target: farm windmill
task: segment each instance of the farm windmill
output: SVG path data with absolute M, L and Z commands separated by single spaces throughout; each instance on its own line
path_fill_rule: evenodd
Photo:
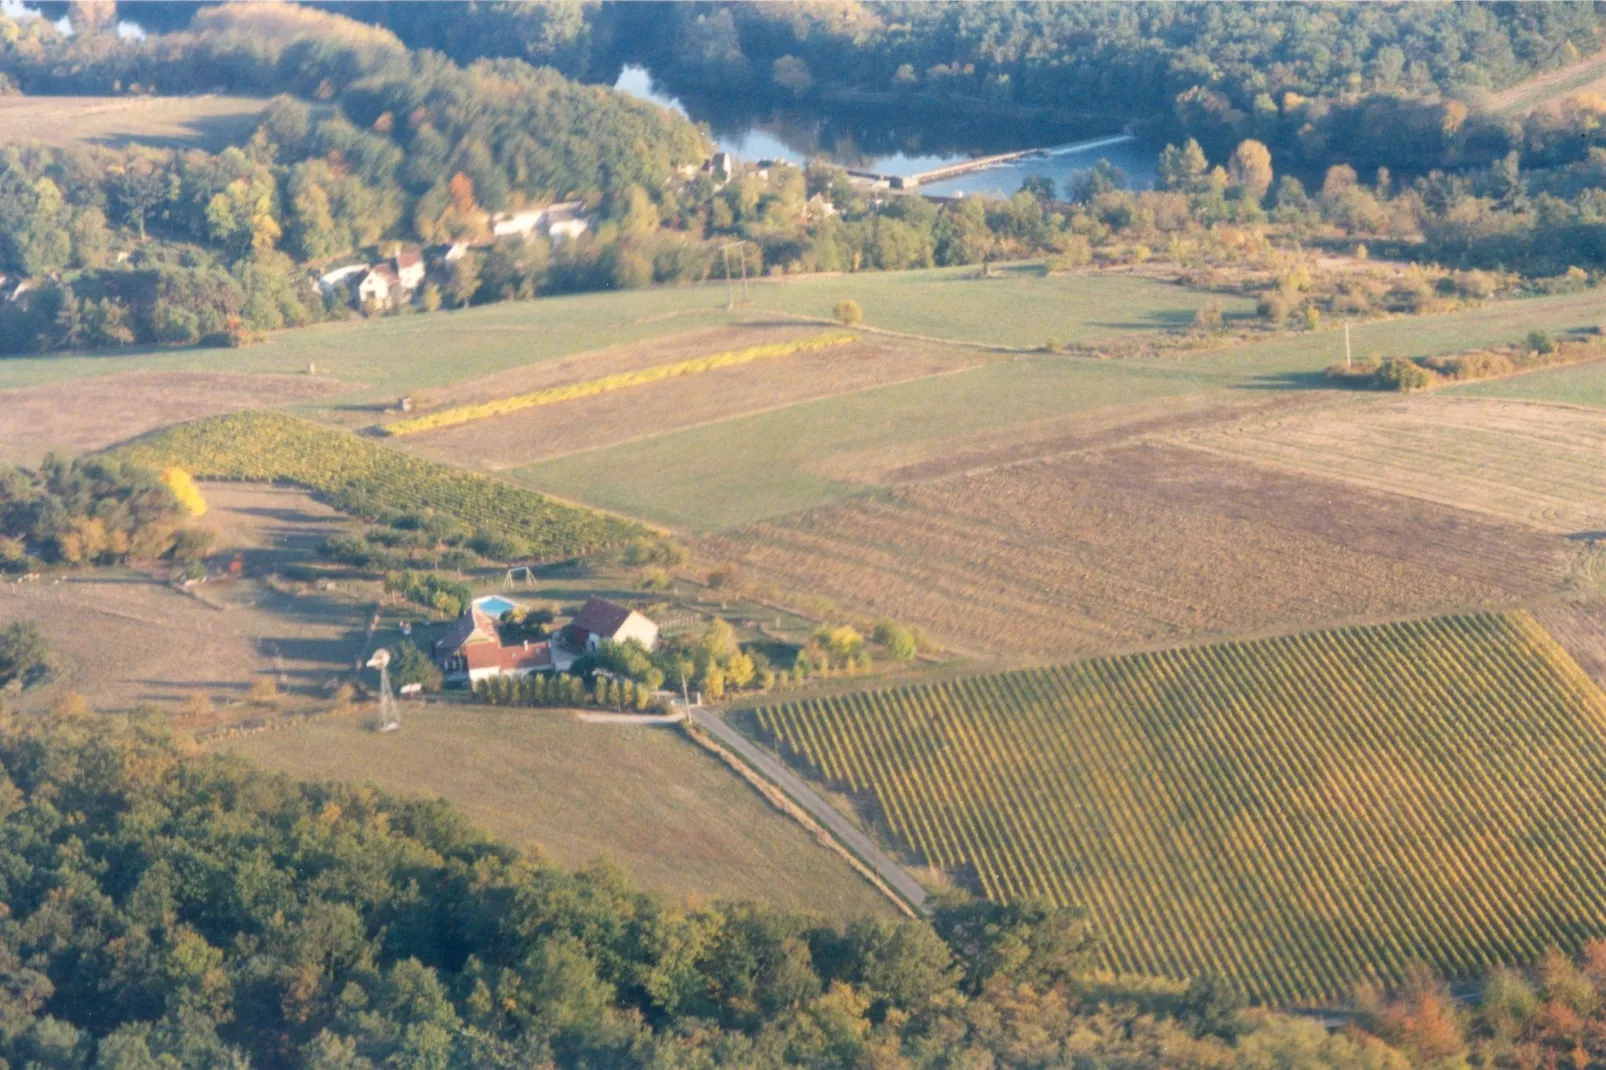
M 390 662 L 390 651 L 382 647 L 374 653 L 367 663 L 367 667 L 378 669 L 380 674 L 380 715 L 377 730 L 381 732 L 395 731 L 401 724 L 399 712 L 390 684 L 388 673 L 388 666 Z

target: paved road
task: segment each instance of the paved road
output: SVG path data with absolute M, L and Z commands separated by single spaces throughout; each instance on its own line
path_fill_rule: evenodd
M 707 731 L 728 748 L 736 752 L 768 778 L 872 868 L 878 876 L 918 910 L 924 913 L 927 896 L 925 889 L 900 865 L 781 761 L 754 743 L 709 709 L 693 707 L 690 715 L 697 725 Z

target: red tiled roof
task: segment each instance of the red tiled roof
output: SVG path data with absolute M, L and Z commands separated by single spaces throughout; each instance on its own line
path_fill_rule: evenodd
M 422 262 L 421 254 L 415 250 L 405 250 L 397 253 L 395 260 L 397 269 L 415 266 Z
M 446 656 L 457 652 L 466 645 L 481 645 L 480 641 L 500 642 L 495 622 L 486 612 L 475 606 L 471 606 L 470 610 L 458 619 L 448 633 L 434 643 L 437 655 Z
M 603 599 L 591 597 L 570 623 L 574 628 L 606 638 L 614 635 L 628 618 L 632 611 L 627 608 Z
M 550 668 L 552 664 L 549 644 L 545 642 L 526 642 L 521 645 L 499 647 L 499 664 L 502 671 L 529 671 Z

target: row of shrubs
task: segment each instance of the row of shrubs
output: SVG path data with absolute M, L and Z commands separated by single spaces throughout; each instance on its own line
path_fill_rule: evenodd
M 519 677 L 500 676 L 477 681 L 472 688 L 477 700 L 493 706 L 562 707 L 592 706 L 601 708 L 650 714 L 667 713 L 667 704 L 651 690 L 628 679 L 614 679 L 599 673 L 589 688 L 580 676 L 558 673 L 537 673 Z

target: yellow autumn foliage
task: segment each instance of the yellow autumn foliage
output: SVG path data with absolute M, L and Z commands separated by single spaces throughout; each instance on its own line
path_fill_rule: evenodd
M 204 515 L 207 510 L 207 505 L 199 489 L 188 472 L 179 467 L 169 467 L 162 472 L 161 481 L 170 488 L 178 499 L 187 509 L 190 517 L 197 518 Z
M 399 436 L 443 428 L 558 402 L 593 396 L 611 391 L 742 364 L 840 345 L 854 340 L 854 334 L 828 333 L 788 343 L 771 343 L 613 374 L 595 379 L 477 404 L 457 407 L 392 423 L 383 428 L 387 434 Z

